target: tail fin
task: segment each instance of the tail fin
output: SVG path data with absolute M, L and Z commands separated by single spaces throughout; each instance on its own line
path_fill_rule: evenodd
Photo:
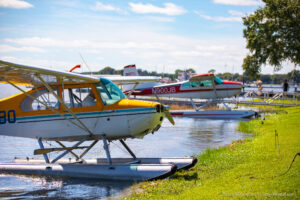
M 125 66 L 123 72 L 123 76 L 137 76 L 139 75 L 137 69 L 136 70 L 136 66 L 134 63 L 133 65 L 129 65 Z

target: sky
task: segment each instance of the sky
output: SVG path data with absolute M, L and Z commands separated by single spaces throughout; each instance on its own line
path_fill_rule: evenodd
M 243 37 L 243 28 L 242 17 L 250 14 L 264 5 L 260 0 L 128 0 L 7 0 L 0 0 L 0 59 L 26 65 L 56 69 L 66 71 L 78 64 L 82 65 L 81 71 L 88 71 L 87 64 L 92 71 L 98 71 L 107 66 L 120 69 L 129 64 L 136 64 L 137 68 L 145 70 L 167 73 L 173 73 L 177 69 L 183 69 L 193 68 L 198 73 L 205 73 L 214 68 L 217 73 L 229 72 L 236 73 L 242 73 L 243 58 L 247 55 L 246 41 Z M 265 66 L 261 73 L 273 73 L 273 67 Z M 290 72 L 293 68 L 292 64 L 288 64 L 280 73 Z

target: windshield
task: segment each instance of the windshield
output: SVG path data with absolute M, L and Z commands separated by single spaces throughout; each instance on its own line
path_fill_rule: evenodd
M 222 84 L 223 82 L 223 80 L 218 77 L 215 76 L 214 79 L 217 84 Z
M 113 83 L 109 80 L 104 78 L 101 78 L 99 83 L 98 83 L 95 85 L 97 89 L 98 93 L 99 93 L 104 105 L 110 105 L 122 99 L 126 98 L 122 91 Z

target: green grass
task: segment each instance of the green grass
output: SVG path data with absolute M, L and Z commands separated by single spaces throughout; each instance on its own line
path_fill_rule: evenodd
M 300 157 L 298 156 L 289 172 L 284 175 L 280 174 L 286 172 L 295 154 L 300 152 L 300 108 L 283 108 L 284 112 L 277 114 L 266 116 L 266 120 L 254 120 L 246 122 L 240 122 L 239 130 L 244 132 L 253 134 L 253 138 L 244 140 L 235 141 L 231 145 L 216 149 L 209 149 L 199 156 L 197 165 L 189 171 L 178 172 L 168 180 L 163 180 L 139 183 L 131 188 L 131 195 L 123 198 L 136 199 L 239 199 L 300 199 Z M 275 129 L 278 133 L 279 147 L 275 145 Z
M 286 98 L 282 99 L 275 99 L 270 102 L 273 103 L 277 103 L 292 104 L 300 104 L 300 100 L 296 99 L 289 98 Z M 255 98 L 257 99 L 249 100 L 250 101 L 259 102 L 263 102 L 264 100 L 265 99 L 261 99 Z M 267 98 L 266 101 L 268 100 Z

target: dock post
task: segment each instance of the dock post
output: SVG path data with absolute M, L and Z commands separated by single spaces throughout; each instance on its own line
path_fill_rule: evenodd
M 38 138 L 38 142 L 41 149 L 44 149 L 44 146 L 41 140 L 41 138 Z M 49 159 L 47 155 L 48 154 L 43 154 L 43 158 L 44 157 L 46 163 L 49 163 Z

